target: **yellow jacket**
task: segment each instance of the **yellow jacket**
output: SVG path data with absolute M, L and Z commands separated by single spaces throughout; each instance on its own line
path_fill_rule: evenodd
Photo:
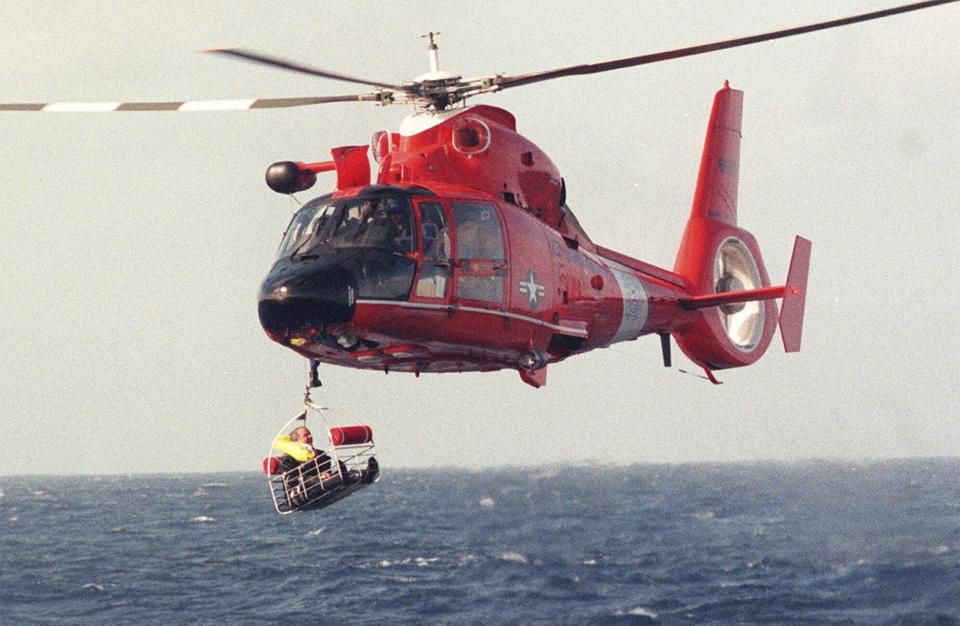
M 285 434 L 280 436 L 273 442 L 273 448 L 291 457 L 300 462 L 304 462 L 316 457 L 316 453 L 312 446 L 302 442 L 292 441 L 289 435 Z

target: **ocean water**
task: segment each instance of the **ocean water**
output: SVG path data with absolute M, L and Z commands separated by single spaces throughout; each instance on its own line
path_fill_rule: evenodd
M 862 464 L 816 463 L 536 468 L 471 471 L 385 470 L 382 481 L 324 510 L 281 517 L 273 512 L 264 477 L 252 473 L 89 477 L 0 477 L 0 624 L 258 624 L 531 623 L 546 624 L 960 624 L 960 460 L 913 460 Z

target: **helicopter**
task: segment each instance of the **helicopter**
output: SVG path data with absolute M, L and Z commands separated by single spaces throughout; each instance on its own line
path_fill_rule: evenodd
M 272 108 L 352 101 L 411 105 L 416 109 L 395 132 L 377 131 L 370 145 L 334 147 L 329 161 L 275 163 L 266 172 L 272 190 L 288 195 L 312 188 L 321 172 L 335 172 L 336 190 L 308 202 L 295 215 L 282 239 L 276 261 L 260 288 L 258 314 L 269 338 L 315 362 L 411 374 L 516 369 L 524 382 L 536 387 L 545 384 L 548 365 L 587 351 L 657 333 L 664 365 L 671 366 L 671 340 L 716 383 L 715 371 L 752 364 L 764 354 L 779 323 L 786 351 L 797 351 L 800 345 L 811 243 L 798 237 L 785 284 L 771 286 L 756 240 L 737 223 L 737 199 L 742 93 L 725 85 L 715 96 L 691 214 L 672 270 L 663 269 L 593 243 L 566 202 L 566 182 L 546 154 L 517 132 L 514 115 L 495 106 L 465 104 L 472 97 L 565 76 L 599 73 L 775 39 L 944 4 L 941 0 L 702 46 L 515 76 L 494 75 L 468 79 L 439 70 L 436 42 L 429 36 L 430 72 L 404 84 L 365 80 L 233 48 L 210 51 L 283 69 L 375 87 L 371 93 L 342 96 L 235 101 L 28 105 L 0 105 L 1 110 L 114 110 L 119 111 Z M 377 168 L 375 179 L 368 158 L 371 153 Z

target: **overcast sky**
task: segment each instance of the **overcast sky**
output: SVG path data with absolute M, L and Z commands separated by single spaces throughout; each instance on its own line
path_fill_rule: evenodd
M 595 242 L 670 269 L 690 206 L 711 99 L 726 78 L 745 94 L 738 219 L 759 241 L 773 282 L 783 282 L 795 233 L 814 241 L 803 351 L 785 356 L 777 338 L 758 365 L 719 373 L 719 388 L 677 369 L 696 369 L 676 350 L 674 369 L 662 368 L 656 336 L 589 353 L 550 367 L 547 387 L 534 391 L 513 372 L 411 376 L 324 367 L 318 399 L 374 426 L 383 467 L 565 463 L 629 463 L 821 458 L 853 459 L 960 454 L 957 236 L 960 231 L 960 64 L 956 50 L 960 4 L 851 27 L 635 69 L 527 86 L 480 100 L 513 111 L 520 131 L 545 149 L 567 179 L 570 204 Z M 273 160 L 325 160 L 333 146 L 366 143 L 374 130 L 397 127 L 409 109 L 342 104 L 289 110 L 204 113 L 49 114 L 0 113 L 3 143 L 0 173 L 2 304 L 0 311 L 0 474 L 256 470 L 280 424 L 299 410 L 305 372 L 302 358 L 267 339 L 257 323 L 256 293 L 295 205 L 266 188 L 262 173 Z M 0 100 L 10 102 L 168 100 L 330 95 L 355 92 L 353 86 L 254 66 L 196 52 L 209 46 L 243 46 L 342 72 L 395 83 L 428 70 L 422 33 L 439 30 L 441 67 L 468 76 L 532 71 L 681 47 L 894 6 L 897 2 L 499 2 L 42 2 L 7 2 L 0 11 Z M 328 174 L 313 191 L 320 194 L 334 185 Z

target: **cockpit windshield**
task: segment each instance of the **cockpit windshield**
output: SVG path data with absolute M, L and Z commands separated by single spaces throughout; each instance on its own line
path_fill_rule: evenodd
M 278 251 L 278 258 L 296 255 L 315 254 L 324 250 L 346 248 L 371 248 L 403 254 L 414 252 L 413 217 L 408 197 L 386 195 L 372 198 L 331 199 L 327 197 L 318 198 L 306 204 L 294 217 L 289 226 Z
M 297 212 L 287 229 L 278 251 L 278 261 L 294 263 L 316 260 L 320 265 L 335 266 L 348 273 L 356 280 L 358 299 L 401 300 L 408 297 L 417 265 L 412 254 L 415 248 L 414 222 L 410 199 L 403 195 L 379 194 L 372 197 L 333 199 L 327 196 L 312 200 Z

